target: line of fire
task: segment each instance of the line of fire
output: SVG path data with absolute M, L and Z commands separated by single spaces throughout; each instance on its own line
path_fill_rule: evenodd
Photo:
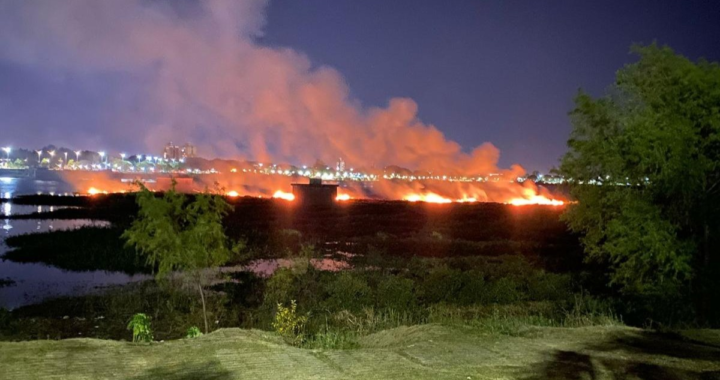
M 258 197 L 275 198 L 309 205 L 326 205 L 356 199 L 402 200 L 412 202 L 444 203 L 465 202 L 497 202 L 518 205 L 541 204 L 559 206 L 565 203 L 562 189 L 564 181 L 562 177 L 509 170 L 496 173 L 463 174 L 413 170 L 392 165 L 381 168 L 349 167 L 341 157 L 332 167 L 318 160 L 312 165 L 281 164 L 221 159 L 209 159 L 198 157 L 193 144 L 176 145 L 168 142 L 160 155 L 142 154 L 129 155 L 122 153 L 111 155 L 103 151 L 77 150 L 51 147 L 38 150 L 19 149 L 14 151 L 6 147 L 6 158 L 0 164 L 0 177 L 32 177 L 42 180 L 60 180 L 70 184 L 76 194 L 97 194 L 135 191 L 138 181 L 153 191 L 166 191 L 174 185 L 177 191 L 189 193 L 208 191 L 219 192 L 229 197 Z

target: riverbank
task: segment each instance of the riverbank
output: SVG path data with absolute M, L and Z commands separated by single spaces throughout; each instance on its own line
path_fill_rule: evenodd
M 552 328 L 528 328 L 516 336 L 493 334 L 459 326 L 424 325 L 387 330 L 363 338 L 359 348 L 350 350 L 309 350 L 289 346 L 273 333 L 255 330 L 222 329 L 198 338 L 145 344 L 89 339 L 0 343 L 0 378 L 23 380 L 40 379 L 293 379 L 610 379 L 710 379 L 720 377 L 720 349 L 715 341 L 700 342 L 662 336 L 643 330 L 625 327 Z M 716 337 L 717 333 L 704 333 L 694 335 Z

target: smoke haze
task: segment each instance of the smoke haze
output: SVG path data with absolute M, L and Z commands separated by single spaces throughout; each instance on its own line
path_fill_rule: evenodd
M 302 53 L 287 48 L 263 46 L 257 42 L 264 31 L 266 0 L 121 0 L 2 0 L 0 4 L 0 58 L 66 81 L 93 82 L 86 108 L 93 108 L 97 115 L 92 126 L 69 126 L 55 129 L 44 137 L 60 139 L 68 145 L 101 144 L 105 141 L 125 142 L 142 140 L 148 151 L 155 152 L 168 141 L 195 143 L 201 155 L 281 163 L 310 164 L 319 159 L 331 165 L 341 156 L 349 166 L 379 169 L 391 165 L 449 175 L 504 173 L 506 179 L 513 179 L 525 172 L 518 165 L 504 171 L 496 167 L 500 153 L 492 144 L 486 143 L 469 152 L 463 152 L 459 144 L 446 138 L 435 126 L 423 123 L 417 116 L 417 104 L 410 98 L 392 98 L 385 107 L 365 107 L 352 97 L 341 74 L 329 66 L 316 66 Z M 477 184 L 381 181 L 374 186 L 373 193 L 396 199 L 420 192 L 437 192 L 453 199 L 504 200 L 523 192 L 523 187 L 509 182 L 481 185 Z M 242 178 L 234 176 L 220 185 L 256 189 L 247 193 L 270 194 L 279 186 L 289 191 L 289 180 Z M 367 191 L 352 185 L 347 191 L 358 197 Z M 106 102 L 96 106 L 92 97 L 102 97 Z
M 0 51 L 3 59 L 71 78 L 110 75 L 132 78 L 121 86 L 121 95 L 108 91 L 107 97 L 143 99 L 129 108 L 121 99 L 105 109 L 102 119 L 110 126 L 101 128 L 125 140 L 142 138 L 147 149 L 154 152 L 170 140 L 195 142 L 204 155 L 280 162 L 311 163 L 316 159 L 332 163 L 340 157 L 353 166 L 381 167 L 388 164 L 447 173 L 495 173 L 499 152 L 490 144 L 485 144 L 468 153 L 462 152 L 460 145 L 446 139 L 439 130 L 418 120 L 415 101 L 405 98 L 392 98 L 385 107 L 364 108 L 351 97 L 341 74 L 328 66 L 313 67 L 306 56 L 291 49 L 261 46 L 255 41 L 262 33 L 266 0 L 225 1 L 115 0 L 68 0 L 60 3 L 48 0 L 4 0 L 0 5 Z M 69 132 L 68 140 L 87 141 L 89 137 Z

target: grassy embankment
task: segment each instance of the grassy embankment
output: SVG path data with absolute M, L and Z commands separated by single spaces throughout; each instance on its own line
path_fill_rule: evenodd
M 720 333 L 696 332 L 705 342 L 696 342 L 661 336 L 626 327 L 550 328 L 528 328 L 517 336 L 499 335 L 457 326 L 424 325 L 391 329 L 364 337 L 359 348 L 352 350 L 308 350 L 288 346 L 274 334 L 256 330 L 222 329 L 198 338 L 145 344 L 89 339 L 0 343 L 0 378 L 21 380 L 30 379 L 312 379 L 626 379 L 711 379 L 720 377 Z

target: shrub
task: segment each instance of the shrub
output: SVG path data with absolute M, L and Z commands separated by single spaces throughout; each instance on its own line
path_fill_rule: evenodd
M 291 299 L 295 298 L 293 293 L 297 289 L 294 285 L 294 276 L 291 269 L 287 268 L 279 268 L 274 273 L 267 281 L 264 294 L 264 299 L 263 304 L 267 310 L 272 309 L 275 305 L 288 303 Z
M 195 338 L 203 335 L 203 334 L 198 327 L 194 326 L 193 326 L 188 329 L 186 334 L 186 338 L 190 339 L 191 338 Z
M 528 295 L 521 290 L 518 282 L 510 278 L 505 277 L 497 280 L 489 284 L 487 292 L 485 294 L 485 298 L 489 303 L 508 304 L 521 301 Z
M 294 299 L 292 300 L 289 307 L 285 307 L 281 304 L 277 304 L 277 311 L 272 325 L 273 329 L 285 339 L 288 343 L 299 347 L 305 340 L 305 328 L 308 318 L 306 315 L 299 315 L 297 311 L 297 305 Z
M 427 275 L 423 283 L 423 297 L 425 302 L 429 304 L 443 302 L 453 302 L 457 298 L 457 293 L 462 286 L 461 272 L 456 270 L 451 269 L 443 265 L 431 269 Z
M 566 300 L 571 296 L 572 292 L 571 279 L 569 275 L 542 272 L 538 272 L 529 276 L 526 282 L 529 299 L 535 301 L 557 301 Z
M 389 275 L 380 281 L 377 287 L 376 298 L 376 304 L 378 308 L 385 308 L 394 309 L 400 311 L 413 309 L 416 304 L 416 298 L 414 292 L 414 283 L 412 280 L 403 278 L 393 275 Z
M 151 342 L 153 339 L 153 335 L 150 324 L 150 318 L 146 315 L 142 313 L 136 313 L 130 320 L 127 326 L 127 329 L 132 331 L 133 335 L 132 340 L 134 342 Z
M 372 292 L 365 277 L 360 273 L 348 271 L 344 271 L 335 275 L 334 279 L 327 284 L 326 289 L 328 296 L 327 300 L 325 301 L 328 308 L 335 311 L 346 310 L 357 312 L 370 305 L 372 301 Z
M 463 305 L 468 305 L 486 302 L 488 287 L 481 273 L 472 271 L 462 273 L 462 286 L 459 290 L 456 298 L 453 302 Z

